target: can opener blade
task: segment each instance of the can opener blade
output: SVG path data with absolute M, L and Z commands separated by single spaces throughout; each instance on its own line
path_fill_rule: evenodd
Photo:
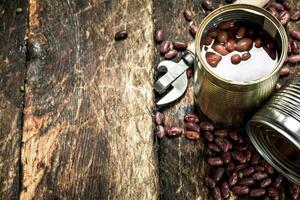
M 154 89 L 160 94 L 164 94 L 167 89 L 172 86 L 173 88 L 169 91 L 157 102 L 157 106 L 163 106 L 172 102 L 173 102 L 182 96 L 185 92 L 187 87 L 188 81 L 186 71 L 188 68 L 193 66 L 195 57 L 194 56 L 195 49 L 194 42 L 188 46 L 187 50 L 182 57 L 182 58 L 178 63 L 171 61 L 166 60 L 159 63 L 158 67 L 157 68 L 158 71 L 167 71 L 164 75 L 157 80 L 154 85 Z

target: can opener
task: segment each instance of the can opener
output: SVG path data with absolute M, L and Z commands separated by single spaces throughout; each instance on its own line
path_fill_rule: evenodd
M 157 71 L 162 72 L 166 70 L 168 71 L 154 83 L 154 87 L 155 91 L 156 91 L 160 94 L 164 94 L 170 86 L 174 87 L 155 104 L 160 107 L 168 104 L 173 102 L 181 97 L 185 92 L 188 84 L 188 80 L 186 72 L 188 68 L 193 66 L 195 58 L 195 43 L 193 42 L 188 46 L 187 50 L 182 57 L 182 59 L 177 63 L 172 61 L 166 60 L 160 62 L 157 68 Z M 249 0 L 238 0 L 233 3 L 238 4 L 238 3 L 251 4 L 260 7 L 262 7 L 267 4 L 269 0 L 257 0 L 249 2 Z

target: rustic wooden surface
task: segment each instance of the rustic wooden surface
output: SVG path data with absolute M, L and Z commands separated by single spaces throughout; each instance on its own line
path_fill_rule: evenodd
M 22 121 L 23 95 L 19 88 L 24 84 L 26 67 L 26 43 L 24 39 L 26 34 L 27 24 L 27 14 L 26 10 L 27 6 L 27 2 L 22 0 L 11 1 L 9 0 L 2 0 L 0 3 L 0 199 L 18 199 L 20 180 L 20 151 L 22 132 Z M 16 14 L 16 8 L 20 7 L 24 10 L 21 14 Z
M 162 60 L 153 41 L 153 32 L 159 28 L 166 32 L 165 39 L 189 41 L 193 40 L 188 31 L 188 24 L 181 13 L 186 6 L 192 10 L 195 16 L 194 21 L 199 24 L 204 15 L 200 0 L 184 0 L 170 1 L 156 0 L 82 1 L 18 0 L 14 1 L 0 0 L 0 145 L 0 199 L 160 199 L 209 199 L 210 194 L 202 182 L 202 177 L 209 171 L 204 161 L 205 151 L 202 139 L 195 142 L 181 137 L 172 139 L 166 138 L 160 141 L 156 140 L 153 135 L 154 125 L 152 118 L 155 109 L 153 87 L 155 66 Z M 183 127 L 183 116 L 188 112 L 195 112 L 193 97 L 192 80 L 189 80 L 189 87 L 184 97 L 170 107 L 163 109 L 167 117 L 166 126 L 177 125 Z M 129 39 L 119 42 L 114 42 L 114 33 L 123 27 L 129 30 Z M 23 12 L 17 16 L 14 10 L 18 7 L 23 7 Z M 299 67 L 290 66 L 293 74 L 299 73 Z M 19 88 L 25 83 L 25 94 Z M 25 42 L 26 30 L 29 40 Z M 294 3 L 292 7 L 300 7 Z M 291 24 L 299 28 L 299 24 Z M 215 0 L 216 5 L 221 2 Z

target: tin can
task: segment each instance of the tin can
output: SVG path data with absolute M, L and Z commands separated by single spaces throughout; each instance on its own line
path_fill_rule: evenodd
M 250 120 L 247 124 L 246 129 L 250 139 L 256 148 L 265 159 L 287 178 L 300 186 L 300 75 L 290 80 L 264 105 Z
M 237 127 L 245 124 L 257 109 L 269 96 L 274 91 L 279 75 L 279 71 L 285 60 L 287 53 L 288 40 L 285 29 L 275 17 L 267 11 L 261 8 L 255 6 L 243 4 L 231 4 L 233 5 L 224 6 L 214 11 L 203 20 L 196 35 L 195 48 L 196 53 L 195 60 L 195 75 L 194 84 L 195 104 L 208 118 L 217 123 L 227 126 L 233 126 Z M 278 49 L 278 62 L 272 73 L 265 77 L 254 81 L 244 82 L 236 82 L 227 80 L 219 76 L 212 71 L 206 60 L 201 54 L 201 48 L 200 43 L 202 38 L 210 28 L 222 21 L 232 20 L 230 19 L 254 23 L 260 26 L 272 36 L 277 43 Z

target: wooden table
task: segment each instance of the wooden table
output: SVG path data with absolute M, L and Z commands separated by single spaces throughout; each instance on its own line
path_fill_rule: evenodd
M 169 40 L 183 40 L 189 42 L 194 39 L 188 34 L 188 24 L 183 17 L 182 12 L 185 7 L 190 7 L 195 15 L 194 21 L 199 24 L 204 15 L 200 0 L 179 0 L 175 1 L 155 0 L 122 0 L 118 1 L 106 0 L 69 0 L 65 1 L 41 0 L 0 0 L 0 160 L 0 199 L 154 199 L 208 199 L 208 191 L 202 184 L 201 177 L 207 170 L 203 156 L 205 152 L 202 141 L 189 141 L 184 138 L 168 139 L 157 141 L 153 133 L 154 128 L 153 115 L 156 109 L 153 88 L 155 67 L 161 59 L 153 39 L 154 31 L 159 28 L 164 30 Z M 165 114 L 170 117 L 165 126 L 173 124 L 182 125 L 184 113 L 194 110 L 192 80 L 184 98 L 171 107 L 164 110 Z M 129 33 L 128 40 L 114 42 L 114 33 L 122 28 L 127 28 Z M 16 8 L 22 8 L 23 12 L 16 15 Z M 296 72 L 294 65 L 291 69 Z M 215 1 L 216 5 L 221 2 Z

